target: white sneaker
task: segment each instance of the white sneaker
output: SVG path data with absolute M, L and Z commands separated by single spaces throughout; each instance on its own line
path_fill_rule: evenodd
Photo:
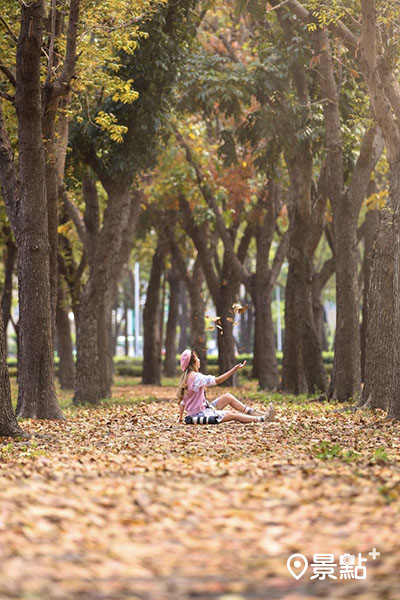
M 268 407 L 268 411 L 266 415 L 266 421 L 274 421 L 276 416 L 276 410 L 272 402 L 271 402 Z

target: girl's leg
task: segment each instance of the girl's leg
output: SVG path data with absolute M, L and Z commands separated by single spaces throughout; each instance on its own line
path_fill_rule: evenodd
M 220 423 L 231 421 L 238 421 L 242 423 L 249 423 L 258 422 L 263 418 L 261 417 L 253 416 L 244 414 L 234 413 L 226 413 L 226 414 L 223 418 Z
M 216 406 L 217 409 L 220 410 L 224 409 L 228 405 L 242 413 L 244 413 L 247 406 L 240 401 L 234 396 L 230 393 L 225 393 L 217 399 Z

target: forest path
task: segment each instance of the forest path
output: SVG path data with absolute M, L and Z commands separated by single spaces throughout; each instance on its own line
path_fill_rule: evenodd
M 243 426 L 235 422 L 214 426 L 189 426 L 177 424 L 177 404 L 173 399 L 176 388 L 139 386 L 114 388 L 115 400 L 95 409 L 66 409 L 67 422 L 23 421 L 24 429 L 34 434 L 30 442 L 0 441 L 0 598 L 39 599 L 115 599 L 168 600 L 203 599 L 233 600 L 261 599 L 351 598 L 355 599 L 398 598 L 398 573 L 400 569 L 400 425 L 377 421 L 381 416 L 369 412 L 335 413 L 333 406 L 274 396 L 278 413 L 276 422 Z M 315 553 L 334 554 L 336 579 L 315 580 L 311 565 L 298 582 L 288 573 L 287 559 L 294 552 L 303 553 L 311 564 Z M 368 559 L 365 579 L 340 579 L 339 555 L 348 553 Z M 248 386 L 247 394 L 258 402 L 271 400 Z M 375 561 L 368 553 L 375 547 L 380 554 Z M 213 388 L 208 396 L 211 400 L 219 393 Z

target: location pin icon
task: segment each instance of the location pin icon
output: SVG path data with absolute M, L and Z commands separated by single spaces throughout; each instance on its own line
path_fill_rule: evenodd
M 304 574 L 308 566 L 308 560 L 304 555 L 296 553 L 298 554 L 292 554 L 288 559 L 287 563 L 287 567 L 291 575 L 297 580 L 301 578 Z

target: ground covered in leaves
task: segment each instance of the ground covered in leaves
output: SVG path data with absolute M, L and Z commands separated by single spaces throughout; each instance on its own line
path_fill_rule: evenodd
M 161 600 L 214 599 L 223 600 L 332 598 L 397 599 L 400 564 L 400 425 L 383 421 L 383 413 L 361 412 L 352 413 L 334 412 L 339 407 L 274 395 L 278 415 L 276 422 L 245 425 L 230 423 L 214 426 L 190 426 L 178 424 L 174 387 L 154 388 L 120 380 L 114 390 L 114 398 L 97 409 L 75 409 L 65 400 L 66 422 L 23 421 L 23 427 L 33 435 L 29 442 L 0 439 L 0 598 L 39 599 L 104 599 Z M 336 564 L 343 553 L 367 558 L 365 579 L 340 579 L 337 565 L 334 579 L 310 579 L 315 573 L 310 565 L 299 581 L 289 574 L 286 562 L 292 553 L 302 553 L 311 565 L 314 554 L 333 554 Z M 245 384 L 238 392 L 252 404 L 261 407 L 272 398 L 257 392 L 253 384 Z M 368 553 L 374 548 L 381 554 L 374 560 Z M 220 390 L 212 389 L 208 399 L 214 399 Z

